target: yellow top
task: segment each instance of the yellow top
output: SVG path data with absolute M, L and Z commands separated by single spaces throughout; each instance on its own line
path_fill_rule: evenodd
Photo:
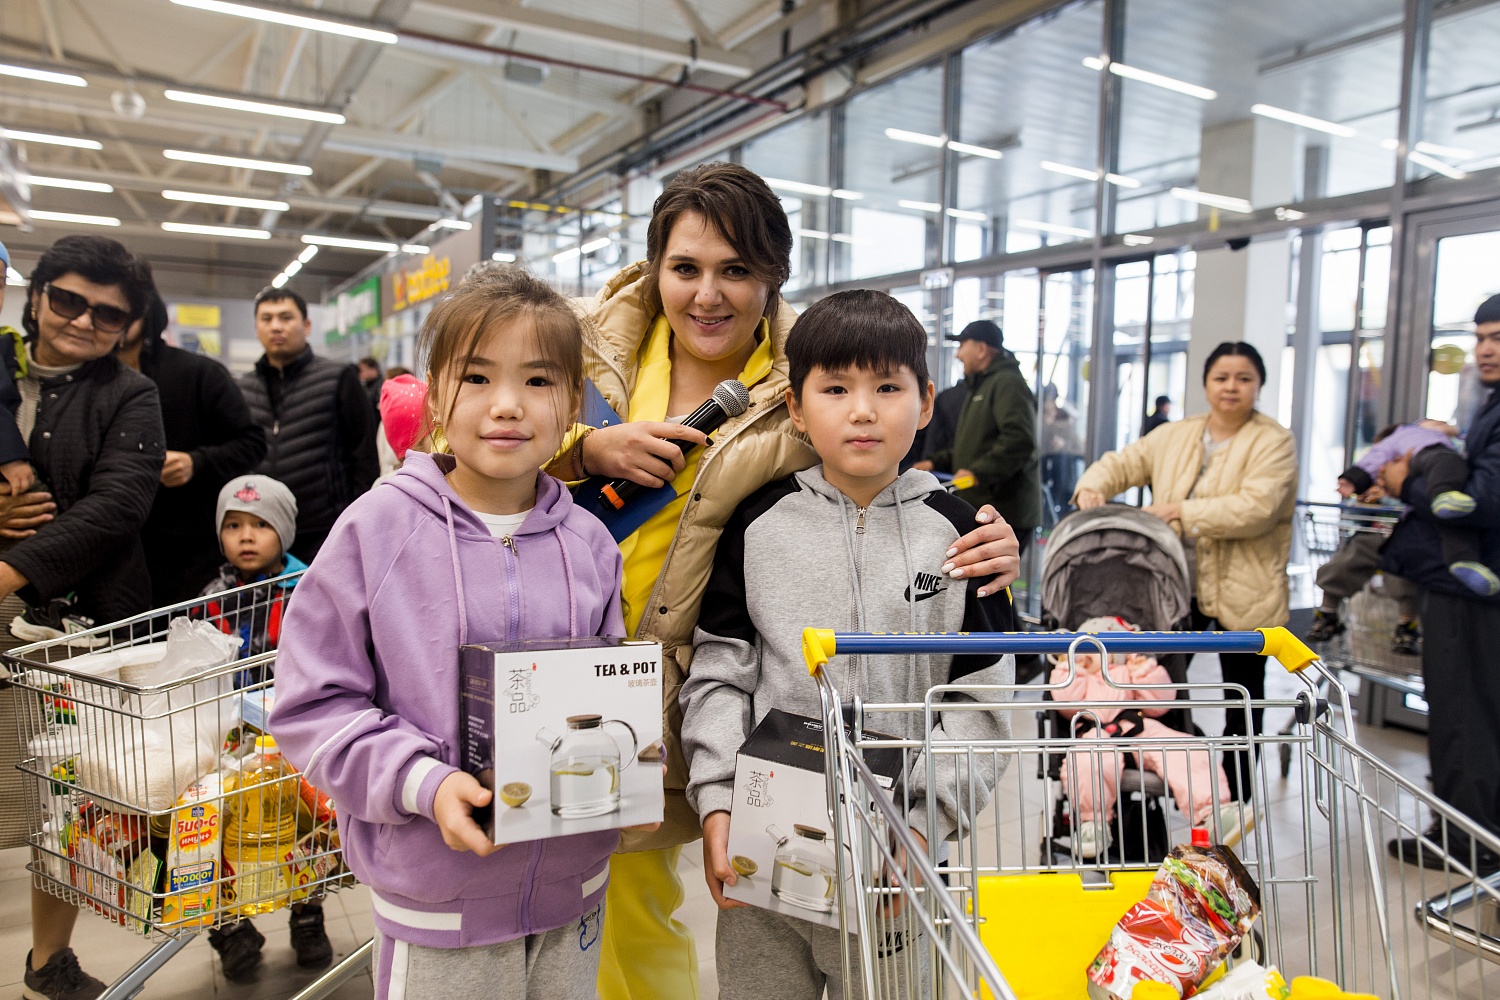
M 635 634 L 668 553 L 688 494 L 695 481 L 701 449 L 688 452 L 687 461 L 672 483 L 679 496 L 659 511 L 619 544 L 623 559 L 623 580 L 622 594 L 627 636 Z M 642 346 L 636 385 L 631 395 L 628 419 L 632 421 L 666 421 L 670 392 L 672 331 L 665 317 L 659 314 Z M 738 378 L 749 388 L 771 373 L 773 361 L 769 324 L 762 318 L 757 334 L 758 343 Z

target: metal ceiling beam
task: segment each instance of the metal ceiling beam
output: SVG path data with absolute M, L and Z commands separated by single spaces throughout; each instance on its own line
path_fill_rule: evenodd
M 508 3 L 500 4 L 492 0 L 415 0 L 413 8 L 427 13 L 483 24 L 511 28 L 522 33 L 552 38 L 579 45 L 627 54 L 741 78 L 751 75 L 754 69 L 749 56 L 691 40 L 684 41 L 614 28 L 598 22 L 549 13 Z M 403 39 L 398 45 L 408 44 Z
M 718 41 L 711 27 L 706 23 L 693 5 L 692 0 L 673 0 L 673 4 L 682 18 L 684 25 L 697 40 L 700 45 L 719 45 Z

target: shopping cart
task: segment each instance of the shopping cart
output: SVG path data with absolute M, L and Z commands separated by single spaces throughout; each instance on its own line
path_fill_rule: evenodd
M 1183 778 L 1188 752 L 1255 755 L 1252 801 L 1228 811 L 1254 823 L 1233 848 L 1259 886 L 1263 912 L 1230 964 L 1250 958 L 1292 976 L 1315 975 L 1386 998 L 1500 996 L 1500 934 L 1500 878 L 1489 865 L 1500 841 L 1361 748 L 1354 731 L 1348 692 L 1337 675 L 1285 629 L 1213 633 L 1123 633 L 871 634 L 808 630 L 803 648 L 821 693 L 828 744 L 827 791 L 837 851 L 846 997 L 1001 997 L 1007 1000 L 1070 999 L 1086 996 L 1085 970 L 1121 915 L 1145 894 L 1153 874 L 1078 857 L 1036 856 L 1034 838 L 1053 802 L 1034 765 L 1047 754 L 1088 755 L 1098 776 L 1122 754 L 1160 752 L 1168 786 Z M 1252 702 L 1244 691 L 1227 699 L 1221 684 L 1183 684 L 1199 710 L 1291 709 L 1298 722 L 1290 734 L 1161 740 L 1046 738 L 965 742 L 934 735 L 941 714 L 958 711 L 1034 712 L 1043 687 L 946 685 L 912 704 L 843 703 L 826 666 L 835 655 L 1065 653 L 1073 671 L 1080 652 L 1117 653 L 1257 652 L 1276 656 L 1302 683 L 1294 698 Z M 953 796 L 969 806 L 955 837 L 939 845 L 929 810 L 928 848 L 908 828 L 910 767 L 925 767 L 932 788 L 940 756 L 955 759 Z M 893 797 L 864 764 L 863 751 L 885 747 L 907 750 L 908 768 Z M 1267 744 L 1290 745 L 1295 765 L 1287 779 L 1274 773 Z M 984 761 L 1005 772 L 991 795 L 961 776 L 985 773 Z M 1186 789 L 1209 799 L 1209 832 L 1224 839 L 1216 789 Z M 1142 704 L 1122 698 L 1119 702 L 1053 703 L 1085 712 Z M 864 730 L 890 732 L 903 715 L 916 739 L 871 738 Z M 1187 843 L 1189 819 L 1177 818 L 1174 843 Z M 969 700 L 1002 692 L 1013 700 L 1000 704 Z
M 271 706 L 271 651 L 161 684 L 150 676 L 166 649 L 170 622 L 184 617 L 203 620 L 232 635 L 276 621 L 297 574 L 160 609 L 63 638 L 26 645 L 3 654 L 17 692 L 21 758 L 32 858 L 28 868 L 40 888 L 155 941 L 154 947 L 104 993 L 103 1000 L 123 1000 L 139 993 L 147 980 L 203 930 L 311 899 L 353 882 L 342 862 L 332 804 L 300 779 L 289 777 L 254 786 L 228 761 L 243 761 Z M 372 945 L 368 941 L 297 994 L 295 1000 L 321 998 L 369 967 Z M 219 777 L 195 781 L 219 768 Z

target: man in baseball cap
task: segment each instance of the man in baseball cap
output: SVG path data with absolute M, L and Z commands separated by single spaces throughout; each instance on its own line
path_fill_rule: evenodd
M 959 491 L 959 495 L 977 508 L 989 503 L 1014 527 L 1023 553 L 1041 519 L 1040 477 L 1036 433 L 1036 402 L 1015 356 L 1004 348 L 1002 328 L 988 320 L 976 320 L 946 340 L 960 343 L 955 357 L 962 365 L 968 394 L 958 418 L 952 447 L 932 453 L 913 468 L 953 473 L 956 480 L 972 475 L 976 485 Z

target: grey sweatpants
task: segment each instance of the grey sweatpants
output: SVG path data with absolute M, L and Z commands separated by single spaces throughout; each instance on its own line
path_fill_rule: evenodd
M 1317 585 L 1323 592 L 1323 610 L 1337 612 L 1341 600 L 1352 596 L 1360 591 L 1377 571 L 1380 559 L 1380 549 L 1388 536 L 1370 532 L 1358 532 L 1345 541 L 1328 561 L 1317 571 L 1315 579 Z M 1398 602 L 1402 620 L 1415 619 L 1419 614 L 1417 588 L 1408 581 L 1387 573 L 1385 577 L 1385 592 Z
M 845 995 L 839 930 L 758 907 L 745 907 L 719 911 L 716 934 L 716 961 L 720 1000 L 822 1000 L 826 986 L 828 1000 L 843 1000 Z M 920 924 L 915 918 L 892 920 L 886 946 L 877 954 L 877 997 L 908 1000 L 930 996 L 924 941 L 912 938 Z M 859 939 L 850 937 L 850 954 L 853 984 L 849 996 L 863 997 Z
M 488 946 L 446 949 L 427 947 L 392 939 L 377 931 L 374 964 L 376 1000 L 595 1000 L 604 907 L 601 903 L 574 922 L 554 930 Z

